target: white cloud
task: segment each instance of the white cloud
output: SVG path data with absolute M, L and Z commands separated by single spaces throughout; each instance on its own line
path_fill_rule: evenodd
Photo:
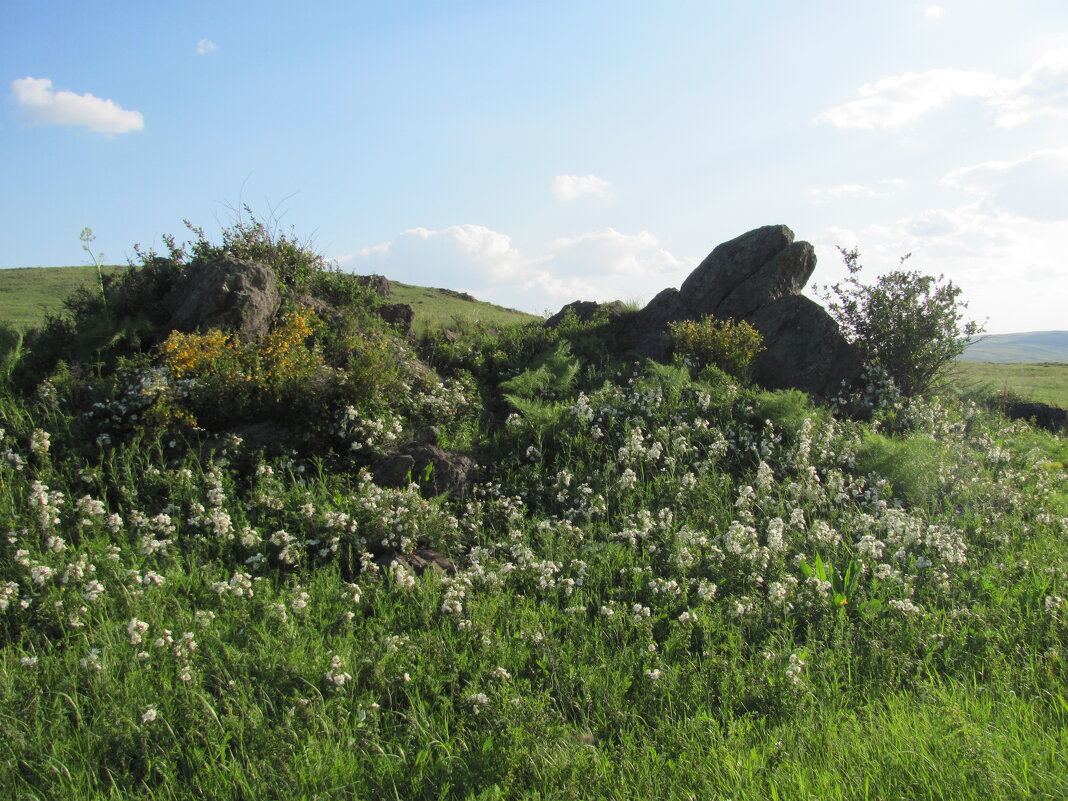
M 859 87 L 857 99 L 823 112 L 813 120 L 813 124 L 829 124 L 836 127 L 868 129 L 901 127 L 959 97 L 979 98 L 994 111 L 996 126 L 1013 127 L 1043 116 L 1068 117 L 1068 47 L 1058 47 L 1042 55 L 1029 70 L 1018 78 L 1004 78 L 985 72 L 950 69 L 935 69 L 920 73 L 912 72 L 886 78 Z
M 944 12 L 944 7 L 933 5 L 927 7 L 925 11 L 925 17 L 930 18 L 938 18 L 942 16 Z
M 957 96 L 989 97 L 998 79 L 993 74 L 949 69 L 937 69 L 921 73 L 911 72 L 882 79 L 872 84 L 865 84 L 858 89 L 859 99 L 828 110 L 817 116 L 813 122 L 830 124 L 836 127 L 870 129 L 881 127 L 900 127 L 916 119 L 926 112 L 944 105 Z
M 1063 243 L 1068 237 L 1068 221 L 1038 221 L 1009 216 L 979 201 L 959 208 L 934 208 L 883 225 L 868 225 L 854 230 L 830 229 L 813 241 L 820 259 L 814 283 L 829 284 L 846 276 L 835 246 L 858 247 L 865 270 L 861 277 L 864 282 L 874 281 L 876 275 L 898 268 L 901 256 L 912 253 L 904 268 L 944 276 L 963 289 L 961 298 L 969 303 L 968 318 L 988 321 L 990 333 L 1064 329 L 1063 298 L 1068 297 L 1068 268 L 1063 259 Z
M 410 283 L 439 286 L 469 292 L 477 298 L 534 312 L 555 311 L 568 302 L 579 299 L 603 301 L 643 296 L 679 282 L 686 272 L 681 261 L 664 249 L 653 235 L 645 231 L 629 235 L 610 228 L 553 241 L 540 256 L 529 257 L 520 252 L 509 236 L 482 226 L 466 224 L 439 229 L 413 228 L 405 231 L 391 241 L 363 249 L 348 267 L 357 272 L 376 272 Z
M 551 190 L 558 200 L 566 202 L 587 195 L 592 195 L 606 199 L 610 193 L 610 182 L 593 175 L 580 176 L 570 175 L 561 175 L 555 177 L 552 183 Z
M 1003 161 L 990 161 L 956 170 L 945 176 L 942 183 L 970 193 L 982 199 L 987 208 L 1020 217 L 1041 221 L 1068 220 L 1068 147 L 1058 149 L 1037 151 L 1017 160 Z
M 553 242 L 552 264 L 571 275 L 587 273 L 604 276 L 608 275 L 634 277 L 665 277 L 682 268 L 682 262 L 660 246 L 656 237 L 644 230 L 632 236 L 609 228 L 572 237 L 559 238 Z
M 879 182 L 877 187 L 853 183 L 840 184 L 835 186 L 814 188 L 809 191 L 809 195 L 815 202 L 826 202 L 839 199 L 857 199 L 881 197 L 893 194 L 904 188 L 908 183 L 903 179 L 886 179 Z
M 1018 80 L 1005 82 L 1002 90 L 991 99 L 991 103 L 998 111 L 997 126 L 1002 127 L 1013 127 L 1027 122 L 1034 118 L 1047 116 L 1068 117 L 1068 47 L 1061 47 L 1047 52 L 1026 72 Z
M 213 52 L 217 50 L 217 46 L 211 39 L 203 38 L 197 42 L 196 50 L 199 55 L 205 55 Z
M 136 111 L 125 110 L 111 100 L 102 99 L 88 93 L 80 95 L 66 90 L 54 91 L 51 79 L 27 77 L 11 81 L 11 86 L 17 108 L 29 122 L 37 124 L 83 126 L 93 131 L 107 135 L 142 130 L 144 126 L 142 114 Z

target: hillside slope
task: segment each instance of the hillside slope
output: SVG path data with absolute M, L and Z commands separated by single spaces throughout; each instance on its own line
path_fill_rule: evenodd
M 966 349 L 960 360 L 971 362 L 1020 363 L 1068 362 L 1068 331 L 1042 331 L 982 336 L 973 341 Z
M 79 287 L 98 280 L 93 266 L 70 266 L 66 267 L 33 267 L 0 270 L 0 322 L 6 322 L 21 330 L 40 324 L 48 314 L 60 312 L 64 299 Z M 476 300 L 468 295 L 445 289 L 429 288 L 391 282 L 392 292 L 387 302 L 409 304 L 415 312 L 413 328 L 416 332 L 444 327 L 457 318 L 469 321 L 479 321 L 491 326 L 538 319 L 533 315 Z M 125 268 L 120 266 L 108 266 L 103 269 L 108 274 Z

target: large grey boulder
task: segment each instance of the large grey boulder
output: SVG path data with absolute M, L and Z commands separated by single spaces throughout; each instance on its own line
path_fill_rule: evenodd
M 748 322 L 763 334 L 766 350 L 758 356 L 754 366 L 754 380 L 768 388 L 794 388 L 825 396 L 835 393 L 843 381 L 851 381 L 861 370 L 856 350 L 844 339 L 836 323 L 820 306 L 801 294 L 816 266 L 815 250 L 808 242 L 795 242 L 794 232 L 783 224 L 760 227 L 716 247 L 685 280 L 679 289 L 665 289 L 628 321 L 629 329 L 622 333 L 623 351 L 631 356 L 665 360 L 670 354 L 668 324 L 682 320 L 699 320 L 707 316 Z
M 832 396 L 843 382 L 852 380 L 859 371 L 859 358 L 854 348 L 841 335 L 838 325 L 822 307 L 804 295 L 790 295 L 762 307 L 747 317 L 747 321 L 763 335 L 765 349 L 753 362 L 753 381 L 769 389 L 793 388 L 824 397 Z
M 274 270 L 262 263 L 229 258 L 221 258 L 210 262 L 195 262 L 188 267 L 165 298 L 165 304 L 173 309 L 170 321 L 170 328 L 186 333 L 203 332 L 213 328 L 219 328 L 236 333 L 243 340 L 259 340 L 269 329 L 271 320 L 281 301 Z
M 794 234 L 786 225 L 772 225 L 752 230 L 734 239 L 717 246 L 686 279 L 680 288 L 680 295 L 687 307 L 694 311 L 706 310 L 706 314 L 715 312 L 723 300 L 751 278 L 757 271 L 794 242 Z
M 794 242 L 778 253 L 752 273 L 750 277 L 731 292 L 716 306 L 715 315 L 722 319 L 732 318 L 738 320 L 744 319 L 758 310 L 783 298 L 799 295 L 814 271 L 817 261 L 814 249 L 808 242 Z

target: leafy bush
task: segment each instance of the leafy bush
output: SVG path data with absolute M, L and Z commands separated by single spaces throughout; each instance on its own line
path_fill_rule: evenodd
M 720 320 L 709 315 L 699 321 L 684 320 L 669 324 L 669 331 L 675 354 L 699 367 L 712 365 L 739 379 L 747 379 L 751 371 L 753 360 L 764 349 L 762 335 L 746 321 L 736 322 L 732 319 Z
M 962 353 L 969 338 L 981 332 L 983 327 L 974 321 L 962 322 L 967 303 L 960 300 L 962 290 L 952 282 L 916 271 L 896 270 L 879 277 L 874 285 L 860 282 L 859 251 L 840 249 L 850 275 L 844 281 L 822 289 L 821 296 L 846 338 L 858 347 L 864 362 L 885 369 L 905 397 L 926 393 L 937 382 L 944 368 Z

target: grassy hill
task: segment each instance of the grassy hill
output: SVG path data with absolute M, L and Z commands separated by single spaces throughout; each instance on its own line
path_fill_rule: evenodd
M 0 321 L 10 323 L 22 331 L 41 323 L 47 314 L 61 311 L 63 300 L 79 287 L 97 281 L 96 269 L 91 266 L 71 266 L 67 267 L 38 267 L 0 270 Z M 445 289 L 420 287 L 391 281 L 392 291 L 388 302 L 410 304 L 415 312 L 413 328 L 416 332 L 444 327 L 457 318 L 469 321 L 479 321 L 492 326 L 538 319 L 533 315 L 476 300 L 468 295 Z M 106 266 L 105 273 L 112 273 L 125 268 L 120 266 Z
M 1061 363 L 1068 362 L 1068 331 L 1041 331 L 994 335 L 988 335 L 976 338 L 966 349 L 959 360 L 969 362 L 1010 363 Z
M 35 267 L 0 270 L 0 321 L 9 323 L 21 330 L 37 325 L 50 313 L 61 311 L 63 300 L 79 287 L 97 281 L 96 268 L 88 265 L 63 267 Z M 120 270 L 121 266 L 106 266 L 102 269 L 107 274 Z

